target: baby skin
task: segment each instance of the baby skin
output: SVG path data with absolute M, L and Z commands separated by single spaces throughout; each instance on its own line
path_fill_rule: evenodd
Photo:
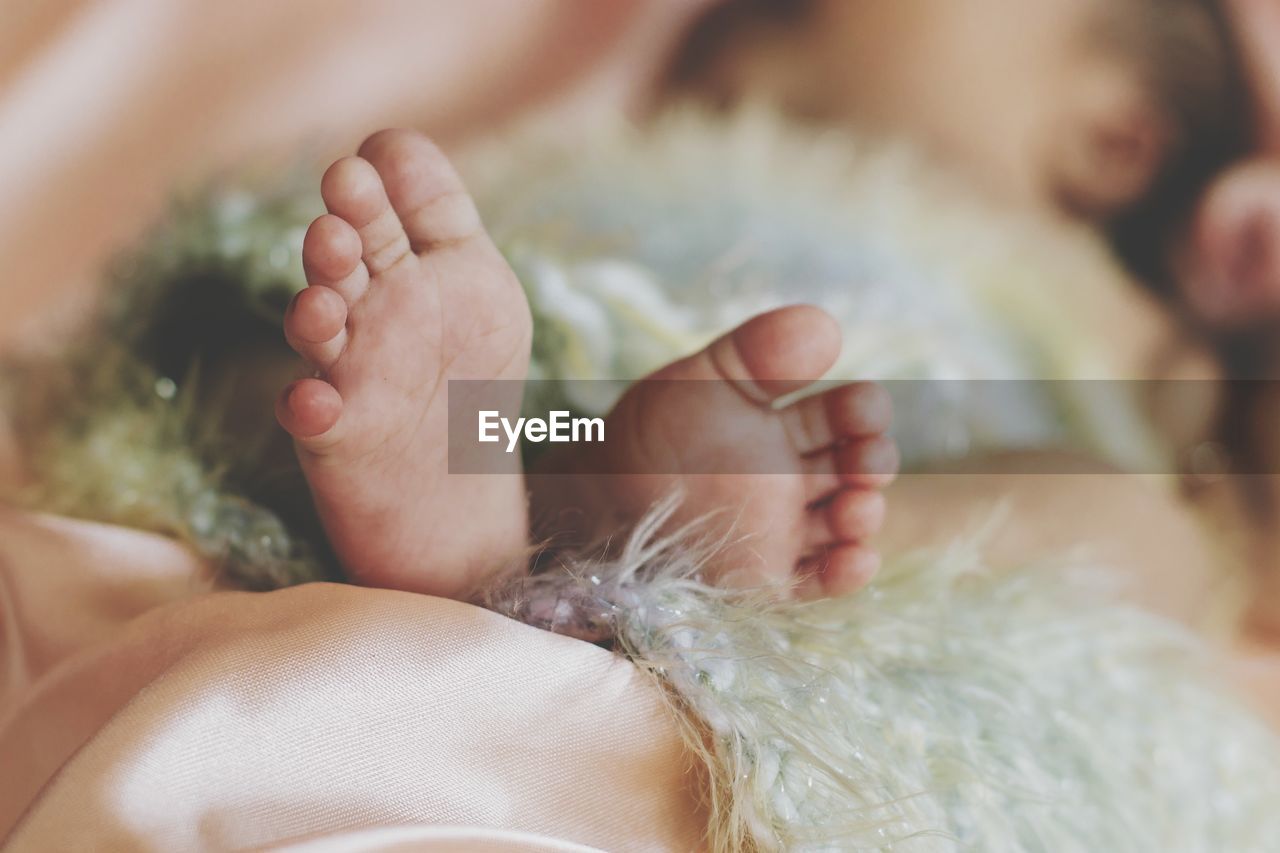
M 420 134 L 396 129 L 376 134 L 326 172 L 320 189 L 329 212 L 310 225 L 302 253 L 308 284 L 286 312 L 285 336 L 316 374 L 288 385 L 277 399 L 277 418 L 295 441 L 298 456 L 332 545 L 353 580 L 452 598 L 466 598 L 496 570 L 525 562 L 529 549 L 527 486 L 514 453 L 507 472 L 467 475 L 448 472 L 448 380 L 523 380 L 527 374 L 532 329 L 529 308 L 518 280 L 488 237 L 463 183 L 442 153 Z M 709 518 L 731 542 L 708 568 L 708 581 L 802 589 L 809 594 L 842 594 L 866 584 L 879 562 L 868 541 L 885 518 L 881 488 L 891 480 L 897 453 L 885 434 L 890 415 L 887 397 L 877 385 L 852 383 L 779 409 L 774 401 L 811 385 L 834 364 L 841 343 L 832 319 L 815 308 L 793 307 L 756 317 L 697 354 L 637 383 L 606 419 L 607 446 L 579 448 L 581 473 L 535 477 L 535 517 L 575 519 L 571 535 L 613 533 L 677 488 L 685 494 L 679 518 Z M 734 461 L 760 457 L 779 460 L 765 473 L 735 473 Z M 732 394 L 690 394 L 693 379 L 717 382 Z M 689 474 L 709 459 L 717 459 L 716 473 Z

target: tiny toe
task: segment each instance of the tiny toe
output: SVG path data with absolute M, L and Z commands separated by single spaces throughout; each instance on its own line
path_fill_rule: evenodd
M 753 318 L 712 344 L 707 351 L 719 374 L 752 402 L 765 405 L 788 393 L 794 392 L 815 382 L 833 366 L 840 350 L 840 331 L 835 319 L 817 307 L 800 305 L 783 308 Z
M 818 573 L 823 592 L 829 597 L 841 597 L 863 589 L 875 576 L 880 569 L 881 561 L 878 551 L 863 545 L 842 545 L 831 549 L 824 554 Z
M 339 421 L 343 407 L 343 401 L 335 388 L 322 380 L 314 379 L 303 379 L 286 387 L 277 400 L 276 407 L 277 418 L 283 428 L 299 441 L 305 443 L 314 443 L 332 431 Z
M 841 481 L 844 485 L 859 488 L 876 489 L 885 487 L 894 480 L 899 470 L 900 458 L 896 443 L 889 436 L 879 435 L 859 440 L 834 448 L 835 464 Z
M 859 542 L 877 533 L 882 526 L 886 515 L 886 499 L 880 491 L 867 489 L 846 489 L 837 493 L 825 508 L 826 522 L 835 541 L 844 542 Z
M 866 586 L 878 573 L 881 563 L 879 555 L 874 549 L 860 544 L 834 545 L 819 551 L 804 559 L 797 568 L 797 581 L 795 592 L 798 598 L 810 600 L 826 597 L 841 597 L 855 592 Z
M 370 275 L 375 275 L 395 265 L 411 254 L 410 244 L 401 222 L 391 204 L 379 173 L 369 162 L 359 157 L 347 157 L 336 162 L 326 171 L 321 183 L 321 194 L 330 212 L 348 222 L 358 232 L 362 246 L 362 257 Z
M 871 382 L 848 383 L 822 394 L 804 398 L 780 412 L 793 448 L 802 455 L 819 452 L 849 438 L 874 435 L 887 431 L 892 422 L 892 404 L 887 392 L 882 386 Z
M 443 152 L 423 134 L 411 130 L 394 129 L 381 131 L 368 138 L 360 147 L 358 154 L 374 166 L 381 177 L 388 196 L 402 223 L 414 252 L 424 252 L 437 244 L 455 242 L 483 233 L 479 215 L 464 184 Z
M 327 287 L 313 286 L 300 291 L 294 298 L 286 312 L 284 327 L 287 341 L 300 355 L 318 369 L 327 369 L 341 354 L 346 342 L 347 304 L 337 292 Z
M 304 238 L 302 256 L 305 275 L 309 285 L 328 287 L 336 291 L 349 303 L 354 303 L 362 297 L 368 283 L 368 273 L 361 259 L 363 246 L 359 234 L 349 222 L 332 214 L 326 214 L 313 221 Z

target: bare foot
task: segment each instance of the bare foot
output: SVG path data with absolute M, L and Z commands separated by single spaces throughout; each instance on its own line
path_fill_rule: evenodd
M 350 574 L 360 582 L 450 597 L 466 595 L 481 577 L 527 547 L 527 507 L 517 454 L 500 476 L 449 475 L 447 446 L 449 379 L 524 380 L 528 366 L 532 326 L 528 306 L 518 281 L 484 231 L 475 208 L 459 178 L 437 147 L 417 133 L 393 129 L 373 135 L 360 147 L 359 156 L 339 160 L 324 175 L 321 190 L 329 213 L 314 221 L 307 234 L 303 253 L 309 287 L 297 296 L 285 319 L 285 333 L 292 346 L 315 368 L 320 376 L 288 385 L 277 402 L 277 418 L 295 440 L 298 454 L 331 543 Z
M 753 319 L 694 356 L 675 363 L 631 387 L 606 420 L 606 444 L 579 446 L 545 461 L 531 481 L 537 515 L 552 536 L 567 532 L 580 541 L 612 533 L 619 524 L 634 520 L 678 486 L 684 495 L 676 522 L 692 520 L 710 514 L 730 541 L 711 568 L 709 580 L 739 586 L 798 584 L 801 595 L 843 595 L 862 587 L 877 571 L 880 557 L 868 541 L 885 519 L 885 502 L 880 490 L 893 480 L 899 462 L 895 444 L 887 436 L 892 407 L 885 389 L 872 383 L 847 384 L 778 409 L 775 402 L 816 382 L 839 356 L 840 332 L 834 320 L 814 307 L 783 308 Z

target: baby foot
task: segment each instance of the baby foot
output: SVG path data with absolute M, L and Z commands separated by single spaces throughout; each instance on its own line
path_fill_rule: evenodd
M 518 281 L 486 234 L 464 185 L 440 151 L 422 135 L 394 129 L 369 137 L 356 156 L 339 160 L 324 174 L 321 190 L 329 213 L 314 221 L 305 238 L 303 257 L 309 287 L 297 295 L 285 318 L 285 337 L 318 373 L 286 387 L 277 403 L 277 418 L 291 435 L 329 539 L 348 572 L 361 582 L 452 597 L 465 595 L 480 577 L 527 547 L 527 502 L 516 453 L 507 476 L 462 476 L 447 472 L 448 379 L 524 380 L 528 367 L 531 333 L 530 311 Z
M 833 366 L 840 349 L 840 330 L 833 319 L 814 307 L 780 309 L 753 319 L 694 356 L 675 363 L 631 387 L 606 420 L 607 443 L 574 447 L 571 457 L 549 458 L 543 470 L 558 473 L 531 478 L 536 509 L 553 534 L 571 528 L 580 540 L 605 534 L 638 517 L 678 486 L 684 494 L 676 522 L 708 517 L 727 534 L 728 545 L 717 556 L 707 579 L 737 586 L 796 584 L 801 595 L 844 595 L 865 585 L 879 568 L 879 555 L 867 541 L 883 524 L 886 503 L 880 490 L 893 480 L 898 464 L 897 448 L 887 435 L 892 409 L 885 389 L 873 383 L 847 384 L 778 409 L 775 402 L 812 384 Z

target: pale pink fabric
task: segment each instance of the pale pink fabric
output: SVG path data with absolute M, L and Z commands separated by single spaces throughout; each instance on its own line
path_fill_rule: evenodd
M 341 834 L 272 848 L 273 853 L 365 853 L 370 850 L 379 853 L 432 853 L 464 849 L 470 853 L 510 853 L 515 850 L 524 853 L 592 853 L 599 849 L 525 833 L 445 827 L 395 827 Z
M 532 629 L 464 604 L 409 594 L 321 583 L 268 594 L 191 591 L 205 582 L 176 566 L 172 577 L 155 560 L 172 546 L 163 540 L 111 528 L 7 513 L 0 520 L 0 588 L 8 688 L 0 696 L 0 831 L 13 849 L 233 849 L 265 847 L 350 833 L 351 849 L 573 849 L 574 844 L 610 850 L 688 850 L 697 848 L 705 825 L 699 807 L 701 790 L 660 692 L 628 663 L 595 647 Z M 33 564 L 31 557 L 76 553 L 77 543 L 103 543 L 101 566 L 115 568 L 113 577 L 83 564 Z M 133 552 L 140 561 L 136 586 L 121 576 Z
M 492 131 L 532 108 L 553 109 L 561 118 L 625 108 L 648 83 L 689 16 L 709 0 L 391 0 L 366 5 L 345 0 L 221 0 L 217 2 L 171 2 L 167 0 L 1 0 L 0 7 L 0 263 L 5 310 L 0 313 L 0 351 L 21 335 L 37 343 L 72 319 L 69 309 L 94 292 L 101 268 L 120 248 L 141 236 L 175 190 L 232 166 L 268 157 L 263 169 L 281 168 L 308 154 L 316 164 L 354 151 L 360 140 L 381 127 L 407 125 L 428 131 L 446 146 Z

